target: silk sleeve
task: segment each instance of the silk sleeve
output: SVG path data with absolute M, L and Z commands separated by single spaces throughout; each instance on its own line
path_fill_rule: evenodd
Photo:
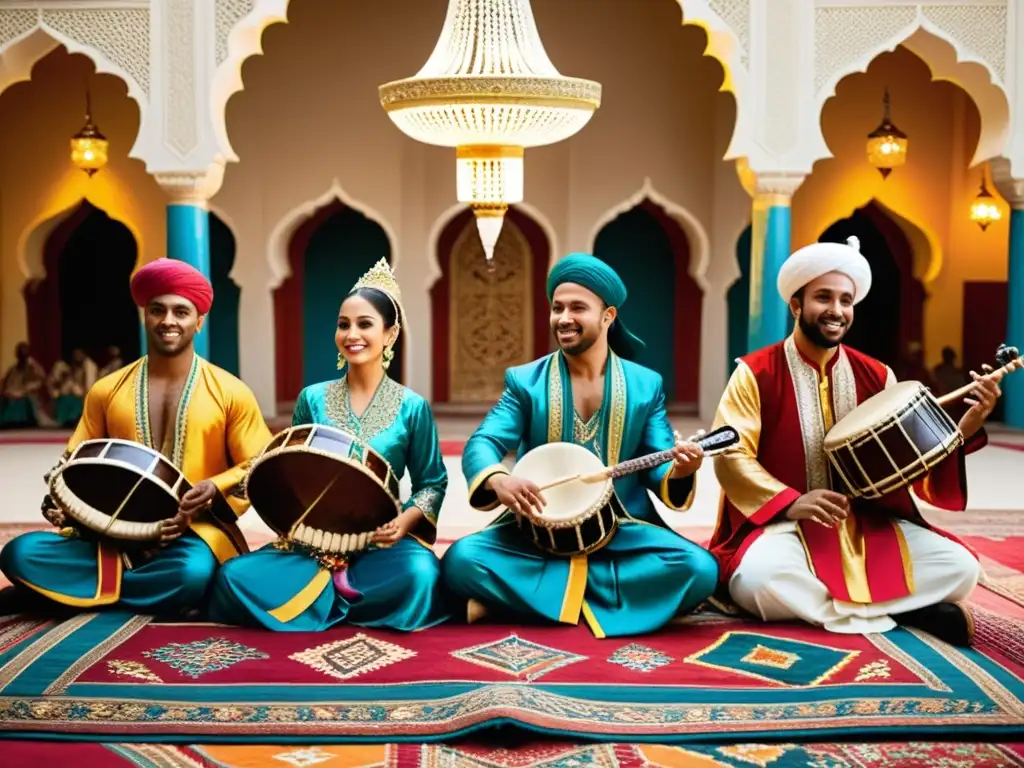
M 410 439 L 407 449 L 406 464 L 410 475 L 411 485 L 411 496 L 403 506 L 403 510 L 415 507 L 421 510 L 425 518 L 436 527 L 448 484 L 448 476 L 441 449 L 436 423 L 429 405 L 426 401 L 419 401 L 414 410 L 409 427 Z
M 219 490 L 225 496 L 245 497 L 243 483 L 251 460 L 257 456 L 270 440 L 272 436 L 253 393 L 239 381 L 231 390 L 227 407 L 225 431 L 229 461 L 233 464 L 231 468 L 209 479 Z M 248 505 L 232 505 L 233 510 L 239 515 L 245 511 Z
M 676 511 L 686 511 L 692 504 L 696 488 L 696 475 L 674 479 L 670 477 L 673 462 L 669 461 L 645 472 L 645 483 L 648 488 L 659 496 L 660 500 L 669 508 Z M 653 402 L 648 414 L 644 427 L 640 455 L 658 452 L 670 449 L 675 443 L 675 435 L 666 412 L 663 380 L 659 377 Z
M 67 445 L 67 454 L 71 453 L 83 442 L 107 437 L 106 416 L 110 395 L 109 389 L 101 384 L 91 387 L 85 396 L 82 415 Z
M 740 441 L 738 445 L 714 458 L 715 474 L 729 502 L 755 525 L 766 525 L 777 515 L 799 498 L 801 494 L 775 478 L 758 461 L 759 444 L 761 429 L 761 410 L 759 388 L 756 378 L 748 366 L 740 362 L 730 379 L 720 402 L 712 429 L 728 424 L 739 433 Z
M 469 488 L 469 498 L 471 506 L 482 511 L 494 510 L 499 504 L 496 493 L 484 487 L 487 480 L 497 474 L 508 474 L 508 470 L 502 463 L 505 457 L 520 444 L 526 429 L 526 407 L 525 398 L 516 385 L 511 373 L 506 371 L 504 392 L 464 447 L 462 466 Z
M 307 389 L 303 389 L 298 396 L 293 412 L 291 426 L 296 426 L 315 423 L 315 422 L 309 402 Z

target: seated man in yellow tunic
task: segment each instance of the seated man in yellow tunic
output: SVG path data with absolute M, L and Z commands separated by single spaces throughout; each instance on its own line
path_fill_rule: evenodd
M 200 606 L 219 564 L 248 549 L 234 521 L 248 506 L 240 487 L 247 464 L 271 438 L 252 392 L 237 378 L 195 355 L 193 340 L 212 304 L 212 287 L 199 271 L 180 261 L 160 259 L 139 270 L 130 285 L 135 302 L 144 309 L 149 355 L 97 381 L 87 394 L 83 414 L 61 462 L 83 441 L 104 438 L 129 439 L 160 451 L 195 485 L 182 499 L 177 516 L 163 523 L 162 541 L 148 551 L 119 546 L 115 541 L 82 534 L 70 527 L 54 532 L 31 532 L 15 538 L 0 551 L 0 568 L 21 593 L 15 602 L 27 606 L 54 607 L 54 603 L 79 608 L 113 606 L 137 612 L 171 616 L 182 615 Z M 46 519 L 59 528 L 69 523 L 47 496 L 43 506 Z M 228 504 L 212 504 L 220 493 Z

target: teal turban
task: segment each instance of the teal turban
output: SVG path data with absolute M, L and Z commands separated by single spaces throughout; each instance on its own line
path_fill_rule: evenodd
M 547 279 L 547 294 L 550 302 L 557 287 L 565 283 L 577 284 L 593 292 L 608 306 L 620 309 L 627 297 L 626 286 L 616 272 L 604 262 L 592 255 L 581 253 L 574 253 L 561 258 L 552 268 Z M 609 328 L 608 340 L 611 350 L 624 359 L 633 360 L 645 346 L 644 342 L 630 332 L 618 317 Z

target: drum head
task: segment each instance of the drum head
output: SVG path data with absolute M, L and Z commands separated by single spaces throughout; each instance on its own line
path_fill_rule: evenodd
M 362 467 L 339 458 L 298 450 L 287 450 L 265 458 L 251 470 L 247 485 L 248 497 L 257 514 L 278 534 L 286 535 L 312 504 L 314 509 L 302 520 L 306 526 L 334 533 L 361 533 L 374 530 L 397 515 L 396 503 L 383 486 Z
M 923 394 L 927 393 L 926 389 L 920 382 L 906 381 L 897 383 L 867 399 L 834 426 L 826 436 L 825 445 L 829 448 L 843 444 L 859 436 L 872 427 L 876 427 L 901 412 Z
M 72 462 L 65 466 L 61 474 L 70 491 L 92 508 L 109 516 L 114 514 L 130 495 L 130 499 L 117 517 L 127 521 L 149 523 L 173 518 L 178 513 L 178 500 L 167 489 L 140 472 L 110 463 Z M 183 491 L 190 487 L 183 483 Z M 109 453 L 107 458 L 116 458 Z
M 567 476 L 591 474 L 602 470 L 606 467 L 597 456 L 584 447 L 571 443 L 558 442 L 542 445 L 530 451 L 519 460 L 512 471 L 513 476 L 526 478 L 541 486 Z M 550 521 L 569 520 L 585 512 L 603 497 L 612 481 L 606 480 L 601 482 L 587 483 L 575 481 L 542 491 L 547 502 L 543 516 Z

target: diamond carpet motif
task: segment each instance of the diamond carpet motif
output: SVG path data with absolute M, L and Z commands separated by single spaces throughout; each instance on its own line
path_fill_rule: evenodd
M 403 660 L 414 657 L 416 653 L 393 643 L 359 633 L 350 638 L 317 646 L 289 656 L 292 660 L 297 661 L 335 678 L 346 680 L 390 665 Z
M 453 657 L 530 681 L 536 680 L 552 671 L 586 659 L 586 657 L 542 645 L 520 638 L 514 633 L 501 640 L 466 648 L 451 653 Z
M 644 672 L 649 672 L 671 663 L 674 659 L 670 656 L 647 646 L 637 643 L 632 643 L 618 649 L 607 661 L 635 671 Z
M 211 672 L 227 669 L 245 660 L 258 660 L 270 658 L 266 653 L 222 637 L 216 637 L 187 643 L 172 643 L 153 650 L 144 652 L 143 655 L 166 664 L 185 675 L 194 679 Z
M 786 686 L 813 686 L 822 683 L 857 657 L 860 653 L 792 639 L 751 632 L 734 631 L 723 634 L 716 642 L 696 653 L 685 658 L 686 662 L 712 668 L 725 670 Z

